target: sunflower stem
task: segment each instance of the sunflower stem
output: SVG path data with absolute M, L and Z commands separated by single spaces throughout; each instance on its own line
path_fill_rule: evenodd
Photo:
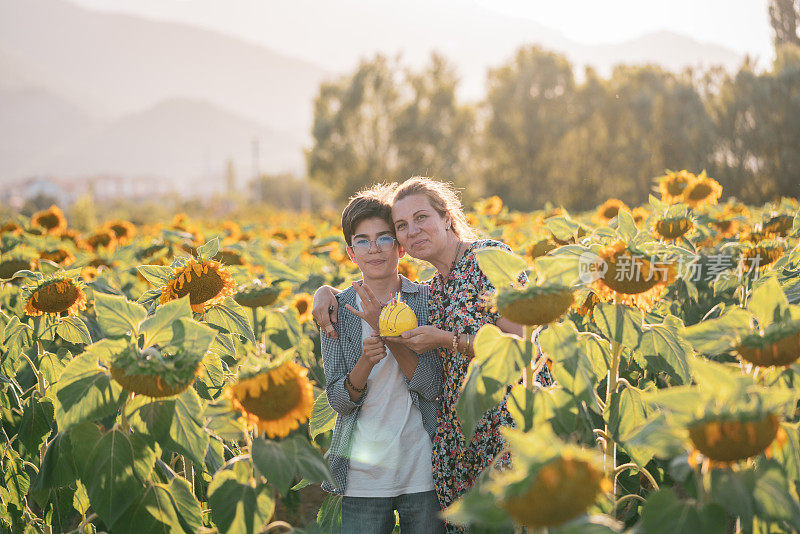
M 529 370 L 531 369 L 532 357 L 532 344 L 531 340 L 532 334 L 532 327 L 527 325 L 523 325 L 523 337 L 525 344 L 525 359 L 526 363 L 522 370 L 522 374 L 523 388 L 528 389 L 532 389 L 533 378 L 532 374 L 529 378 Z
M 619 367 L 623 345 L 614 340 L 611 340 L 612 352 L 612 360 L 608 375 L 605 404 L 607 408 L 611 406 L 612 396 L 617 393 L 619 374 Z M 608 477 L 616 470 L 616 455 L 617 449 L 616 442 L 611 438 L 608 424 L 606 424 L 604 431 L 606 439 L 604 445 L 604 458 L 605 471 Z M 616 477 L 612 477 L 613 481 L 613 495 L 615 499 L 617 494 L 617 484 Z M 612 509 L 612 514 L 616 512 L 617 507 L 616 500 Z
M 127 403 L 131 396 L 129 392 L 125 397 L 125 398 L 120 408 L 120 425 L 124 432 L 129 435 L 131 432 L 131 428 L 125 412 Z
M 37 368 L 29 356 L 23 350 L 21 354 L 27 361 L 29 365 L 37 380 L 37 391 L 41 399 L 45 396 L 45 383 L 44 378 L 42 374 Z M 37 340 L 37 353 L 40 357 L 42 353 L 41 344 Z
M 696 479 L 697 497 L 699 506 L 703 507 L 707 501 L 707 495 L 705 483 L 706 482 L 707 464 L 708 460 L 705 460 L 697 464 L 694 469 L 695 471 Z
M 181 460 L 183 469 L 183 473 L 184 477 L 190 485 L 192 494 L 195 494 L 194 466 L 192 461 L 187 459 L 185 455 L 181 455 Z
M 254 338 L 257 339 L 259 338 L 258 324 L 258 309 L 257 307 L 253 307 L 252 309 L 251 307 L 252 312 L 253 328 Z
M 660 488 L 651 473 L 645 468 L 641 467 L 634 463 L 628 463 L 620 465 L 616 468 L 614 472 L 615 480 L 618 475 L 623 471 L 629 469 L 634 469 L 647 478 L 649 483 L 650 483 L 655 491 L 658 491 Z

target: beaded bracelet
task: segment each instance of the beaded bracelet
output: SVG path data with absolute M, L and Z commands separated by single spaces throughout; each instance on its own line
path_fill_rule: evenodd
M 354 385 L 350 379 L 349 373 L 348 373 L 345 378 L 345 386 L 349 385 L 352 389 L 359 393 L 363 393 L 367 389 L 367 385 L 366 384 L 362 387 L 364 388 L 359 388 Z
M 457 347 L 458 339 L 458 333 L 457 328 L 454 333 L 452 345 L 453 345 L 453 353 L 457 353 L 458 351 Z

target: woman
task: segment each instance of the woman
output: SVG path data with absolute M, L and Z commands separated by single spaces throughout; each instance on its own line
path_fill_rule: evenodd
M 455 191 L 450 185 L 427 178 L 415 177 L 398 186 L 393 196 L 392 215 L 397 239 L 406 252 L 413 257 L 430 262 L 438 270 L 429 283 L 430 324 L 402 334 L 402 342 L 417 353 L 438 348 L 443 363 L 444 381 L 437 414 L 437 429 L 433 444 L 433 468 L 435 488 L 441 507 L 446 508 L 470 488 L 486 467 L 490 466 L 505 444 L 499 430 L 504 426 L 514 426 L 505 402 L 489 411 L 481 418 L 469 443 L 465 441 L 456 411 L 456 403 L 471 360 L 474 356 L 473 343 L 478 330 L 485 324 L 495 324 L 504 331 L 521 335 L 522 327 L 504 318 L 485 305 L 483 296 L 495 289 L 478 266 L 475 251 L 487 247 L 499 247 L 510 251 L 508 246 L 498 241 L 478 238 L 467 222 Z M 329 312 L 336 313 L 332 288 L 325 286 L 315 294 L 314 315 L 324 333 L 332 332 Z M 548 371 L 544 368 L 537 378 L 544 384 L 550 383 Z M 507 464 L 509 456 L 505 455 L 499 459 L 501 465 Z M 449 524 L 448 530 L 459 531 Z

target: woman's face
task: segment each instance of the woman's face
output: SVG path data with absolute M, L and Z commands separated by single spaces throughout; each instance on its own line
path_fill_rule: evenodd
M 400 199 L 393 204 L 392 213 L 397 239 L 402 246 L 412 257 L 425 260 L 435 257 L 443 251 L 448 241 L 447 229 L 452 224 L 449 215 L 442 216 L 434 209 L 426 195 L 422 194 L 415 194 Z

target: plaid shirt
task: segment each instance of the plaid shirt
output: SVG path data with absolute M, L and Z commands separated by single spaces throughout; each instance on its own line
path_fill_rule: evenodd
M 339 337 L 335 340 L 321 332 L 321 348 L 326 379 L 326 389 L 328 401 L 337 414 L 331 446 L 327 454 L 334 483 L 324 482 L 322 488 L 328 492 L 343 495 L 346 488 L 352 436 L 361 406 L 369 391 L 365 392 L 356 402 L 352 401 L 344 383 L 346 375 L 351 371 L 363 353 L 362 336 L 362 320 L 344 307 L 347 303 L 355 308 L 356 290 L 350 287 L 336 296 L 338 303 L 337 321 L 334 325 Z M 436 411 L 442 383 L 442 365 L 437 351 L 430 351 L 419 355 L 419 362 L 411 380 L 404 376 L 413 404 L 420 410 L 424 428 L 432 439 L 435 433 L 437 424 Z M 428 286 L 412 282 L 401 275 L 402 300 L 408 304 L 416 314 L 419 325 L 429 324 Z

